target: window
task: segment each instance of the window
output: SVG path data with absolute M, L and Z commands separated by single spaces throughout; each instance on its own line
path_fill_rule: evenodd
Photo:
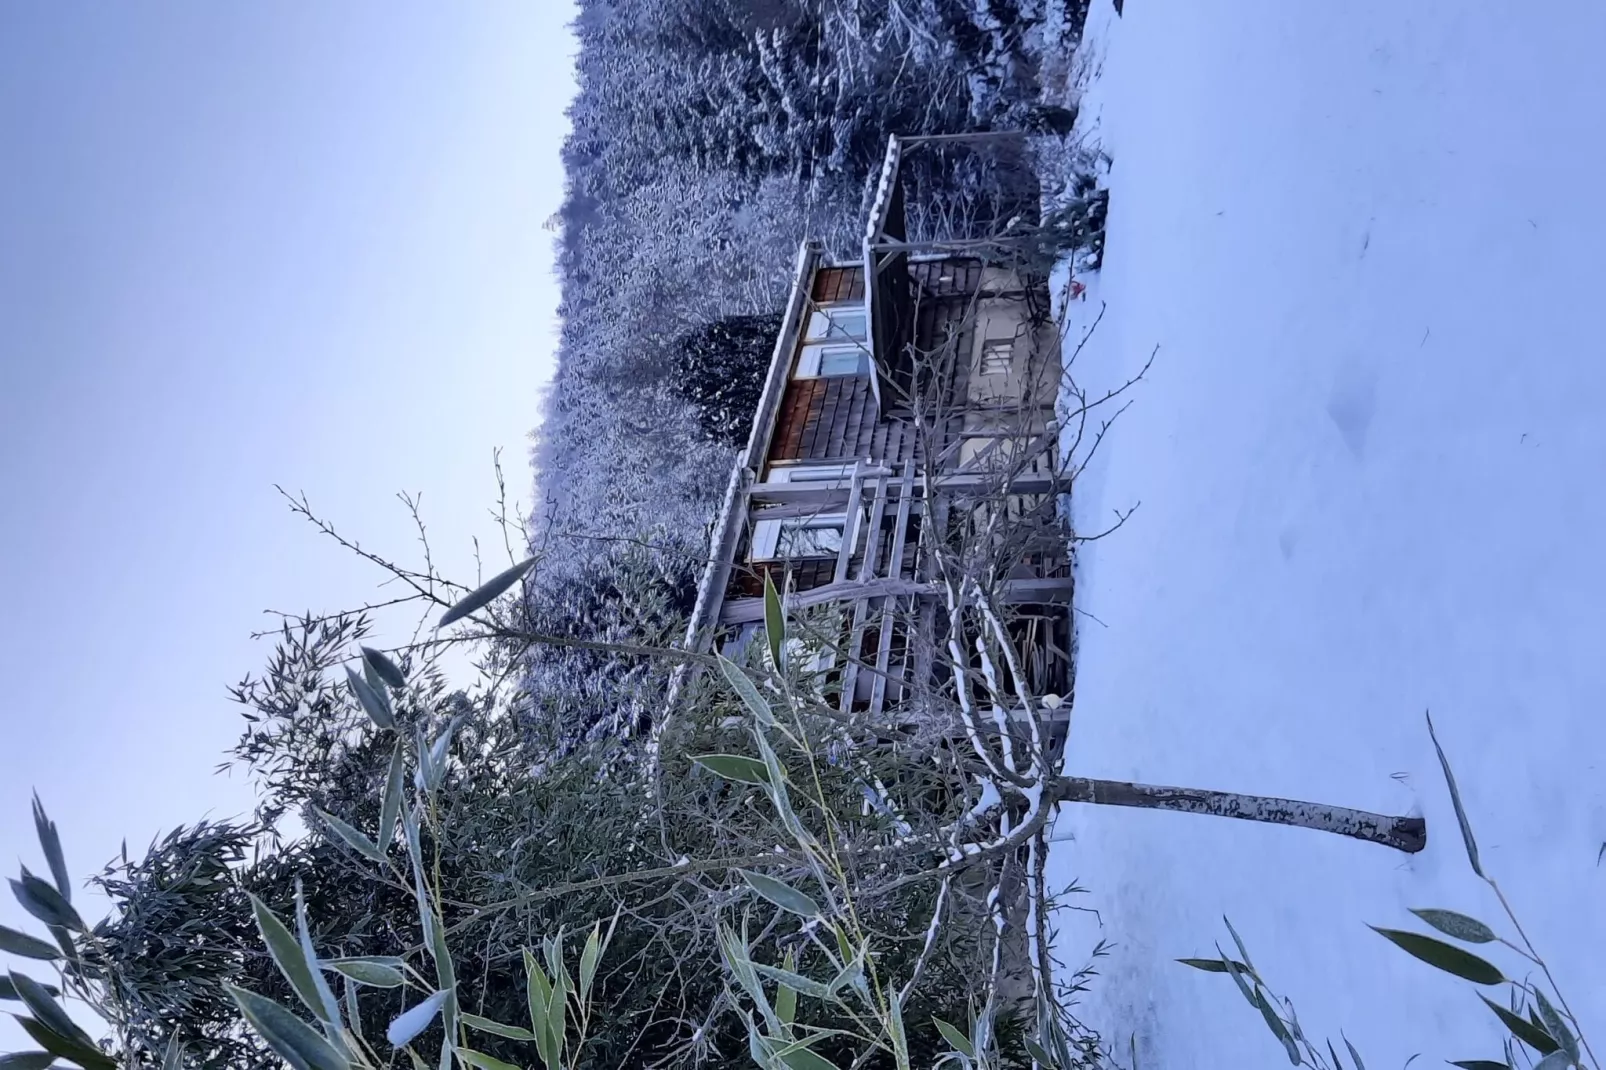
M 1003 375 L 1009 373 L 1012 363 L 1015 343 L 1012 337 L 1002 339 L 989 339 L 984 342 L 981 353 L 979 369 L 981 375 L 986 376 Z
M 771 468 L 767 476 L 766 483 L 789 483 L 830 481 L 837 482 L 850 479 L 855 467 L 854 463 L 821 465 L 816 464 L 777 465 Z
M 811 315 L 805 337 L 810 341 L 864 342 L 868 339 L 866 311 L 862 305 L 818 307 Z
M 761 520 L 754 525 L 751 560 L 779 560 L 805 558 L 834 557 L 840 552 L 845 537 L 846 515 L 838 513 L 774 520 Z
M 814 344 L 804 346 L 797 368 L 797 378 L 803 378 L 857 375 L 868 371 L 868 351 L 864 345 L 857 343 L 844 344 Z

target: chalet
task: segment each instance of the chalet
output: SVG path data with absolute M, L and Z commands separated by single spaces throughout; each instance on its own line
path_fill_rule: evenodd
M 837 634 L 824 661 L 829 692 L 844 710 L 882 711 L 934 672 L 931 643 L 909 642 L 912 635 L 937 636 L 945 626 L 944 595 L 936 556 L 981 538 L 1010 556 L 990 573 L 991 597 L 1007 611 L 1035 694 L 1066 694 L 1069 684 L 1071 562 L 1060 518 L 1061 482 L 1055 406 L 1062 374 L 1059 338 L 1049 311 L 1047 281 L 998 239 L 910 240 L 902 172 L 908 154 L 933 139 L 892 138 L 857 259 L 833 260 L 812 240 L 801 245 L 793 284 L 745 450 L 736 458 L 685 642 L 693 649 L 737 649 L 762 627 L 764 578 L 771 578 L 794 612 L 823 606 Z

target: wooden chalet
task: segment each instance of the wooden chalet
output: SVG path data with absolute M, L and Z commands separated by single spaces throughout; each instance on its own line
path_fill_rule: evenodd
M 986 511 L 1004 509 L 1006 529 L 1031 529 L 993 589 L 994 600 L 1007 605 L 1035 694 L 1065 694 L 1069 687 L 1071 573 L 1067 540 L 1057 521 L 1061 497 L 1055 405 L 1063 369 L 1045 281 L 998 252 L 1001 243 L 989 240 L 911 241 L 906 232 L 903 173 L 905 155 L 928 139 L 891 139 L 859 259 L 830 260 L 816 242 L 805 241 L 747 445 L 734 466 L 685 642 L 693 649 L 740 647 L 763 626 L 763 581 L 769 575 L 794 611 L 833 606 L 838 655 L 827 655 L 828 688 L 845 710 L 879 711 L 906 696 L 908 684 L 932 673 L 930 643 L 908 642 L 914 629 L 933 634 L 945 627 L 945 601 L 930 560 L 934 540 L 961 536 Z

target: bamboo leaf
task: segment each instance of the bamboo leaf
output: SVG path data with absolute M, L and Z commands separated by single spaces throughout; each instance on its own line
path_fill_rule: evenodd
M 36 937 L 0 925 L 0 951 L 23 957 L 39 960 L 52 960 L 60 957 L 61 953 L 54 945 Z
M 401 958 L 377 957 L 351 957 L 323 960 L 320 966 L 333 970 L 350 981 L 371 987 L 382 988 L 394 988 L 405 984 L 404 962 Z
M 1476 875 L 1484 877 L 1478 850 L 1469 820 L 1466 814 L 1453 773 L 1444 751 L 1438 741 L 1430 713 L 1426 717 L 1429 733 L 1444 775 L 1471 867 Z
M 384 652 L 362 645 L 360 649 L 363 660 L 384 683 L 393 688 L 400 689 L 406 687 L 406 680 L 399 667 Z
M 1024 1037 L 1023 1042 L 1029 1053 L 1036 1062 L 1045 1068 L 1057 1066 L 1057 1060 L 1036 1041 L 1029 1037 Z
M 41 1048 L 63 1059 L 70 1061 L 87 1070 L 117 1070 L 116 1062 L 97 1046 L 61 1035 L 33 1018 L 16 1016 L 17 1023 Z
M 789 969 L 775 967 L 755 962 L 752 967 L 756 973 L 771 980 L 792 991 L 794 996 L 799 993 L 820 999 L 831 998 L 831 991 L 828 985 L 814 980 Z M 778 1014 L 784 1022 L 785 1017 Z
M 1463 1061 L 1452 1061 L 1448 1064 L 1467 1070 L 1511 1070 L 1506 1062 L 1491 1060 L 1465 1060 Z
M 1572 1062 L 1579 1063 L 1579 1046 L 1577 1040 L 1563 1018 L 1552 1005 L 1542 989 L 1536 985 L 1531 988 L 1535 998 L 1539 1017 L 1547 1033 L 1558 1042 L 1560 1049 L 1567 1054 Z
M 1565 1050 L 1560 1049 L 1543 1057 L 1539 1062 L 1535 1064 L 1532 1070 L 1565 1070 L 1573 1064 L 1573 1060 Z
M 912 1070 L 908 1041 L 902 1014 L 902 1004 L 899 994 L 894 990 L 888 1001 L 888 1014 L 887 1027 L 897 1070 Z
M 348 667 L 346 670 L 348 679 L 348 686 L 372 721 L 380 728 L 395 729 L 395 721 L 388 696 L 381 690 L 376 690 L 368 681 Z
M 1481 985 L 1498 985 L 1506 980 L 1497 967 L 1481 958 L 1454 946 L 1420 934 L 1368 926 L 1412 956 L 1451 974 Z
M 1229 972 L 1226 962 L 1219 959 L 1183 958 L 1175 960 L 1179 963 L 1206 972 L 1225 974 Z M 1233 966 L 1241 972 L 1246 972 L 1248 968 L 1244 963 L 1233 962 Z
M 349 1070 L 348 1060 L 327 1040 L 278 1003 L 249 991 L 229 985 L 225 987 L 248 1023 L 269 1046 L 296 1070 Z
M 1300 1065 L 1301 1059 L 1298 1047 L 1286 1026 L 1272 1007 L 1268 998 L 1263 991 L 1256 990 L 1256 1004 L 1270 1030 L 1284 1046 L 1292 1064 L 1296 1066 Z
M 535 1036 L 531 1031 L 519 1027 L 506 1025 L 477 1015 L 464 1013 L 460 1015 L 460 1020 L 465 1026 L 478 1031 L 526 1042 L 535 1041 Z
M 20 1001 L 21 997 L 7 974 L 0 974 L 0 1000 Z M 53 997 L 59 997 L 60 991 L 53 986 L 40 984 L 41 988 Z
M 353 1034 L 360 1040 L 366 1040 L 362 1023 L 358 983 L 352 977 L 342 975 L 346 1012 L 346 1016 Z
M 1252 976 L 1256 976 L 1252 963 L 1244 942 L 1231 924 L 1230 920 L 1224 916 L 1223 921 L 1241 955 L 1246 968 L 1242 971 Z
M 401 1047 L 409 1043 L 427 1028 L 445 1004 L 450 993 L 439 989 L 395 1018 L 387 1028 L 386 1039 L 394 1047 Z
M 320 968 L 310 934 L 302 883 L 299 877 L 295 880 L 295 901 L 297 922 L 298 942 L 312 978 L 316 992 L 322 1007 L 322 1011 L 315 1010 L 320 1020 L 338 1029 L 341 1025 L 338 1003 Z
M 370 860 L 382 863 L 385 859 L 384 853 L 360 831 L 346 822 L 314 806 L 314 811 L 319 818 L 338 839 Z
M 939 1018 L 933 1017 L 934 1022 L 939 1032 L 943 1037 L 955 1050 L 968 1059 L 974 1059 L 975 1055 L 974 1046 L 968 1037 L 963 1032 L 953 1025 Z M 1038 1062 L 1047 1062 L 1039 1058 Z
M 716 655 L 721 673 L 760 725 L 768 726 L 774 723 L 773 710 L 743 669 L 722 655 Z
M 784 670 L 783 654 L 786 637 L 785 619 L 779 595 L 768 571 L 764 577 L 764 602 L 766 629 L 766 636 L 773 666 L 778 673 Z
M 488 605 L 510 588 L 536 564 L 536 558 L 530 557 L 502 572 L 454 604 L 440 619 L 437 628 L 443 628 L 464 618 Z
M 162 1064 L 162 1070 L 182 1070 L 185 1048 L 176 1029 L 170 1037 L 164 1053 Z
M 582 1004 L 586 1004 L 589 1000 L 590 993 L 600 959 L 602 947 L 600 923 L 596 923 L 589 935 L 582 951 L 579 968 L 579 998 Z
M 76 911 L 55 887 L 30 873 L 27 869 L 22 868 L 20 880 L 13 879 L 9 882 L 15 897 L 27 912 L 46 925 L 83 932 L 87 929 Z
M 808 918 L 818 917 L 821 909 L 808 895 L 766 875 L 739 868 L 737 872 L 749 886 L 762 897 L 784 910 Z
M 468 1049 L 459 1048 L 455 1050 L 457 1058 L 465 1064 L 478 1070 L 522 1070 L 518 1066 L 503 1061 L 482 1053 Z
M 710 754 L 693 757 L 693 761 L 726 780 L 763 786 L 768 786 L 770 782 L 768 767 L 760 760 L 744 756 L 731 754 Z
M 8 975 L 12 986 L 33 1017 L 43 1028 L 67 1041 L 98 1051 L 92 1039 L 79 1027 L 41 984 L 24 975 L 13 972 Z M 47 1049 L 66 1055 L 47 1044 L 43 1044 Z
M 317 984 L 298 940 L 261 900 L 254 895 L 249 895 L 259 931 L 273 960 L 303 1003 L 321 1019 L 325 1012 Z
M 1253 1007 L 1258 1008 L 1259 1004 L 1256 992 L 1245 980 L 1245 971 L 1241 970 L 1236 962 L 1230 959 L 1223 953 L 1221 959 L 1224 969 L 1232 978 L 1247 1002 Z
M 839 1070 L 834 1063 L 806 1047 L 791 1046 L 777 1053 L 777 1058 L 790 1070 Z
M 1330 1038 L 1326 1042 L 1331 1058 L 1335 1070 L 1346 1070 L 1342 1061 L 1331 1043 Z
M 1542 1029 L 1502 1006 L 1492 1001 L 1480 993 L 1480 998 L 1516 1038 L 1541 1055 L 1546 1055 L 1559 1049 L 1560 1045 Z
M 405 762 L 402 744 L 399 739 L 393 751 L 385 788 L 382 797 L 380 818 L 376 846 L 382 855 L 389 847 L 405 795 Z
M 531 1026 L 542 1061 L 549 1067 L 555 1066 L 558 1055 L 553 1047 L 552 1036 L 548 1022 L 552 990 L 549 982 L 532 952 L 526 947 L 523 952 L 527 978 L 527 999 L 531 1021 Z
M 1341 1034 L 1347 1049 L 1355 1065 L 1356 1070 L 1365 1070 L 1365 1065 L 1358 1051 L 1353 1044 L 1347 1037 Z
M 36 791 L 32 801 L 33 816 L 39 841 L 57 889 L 64 901 L 70 903 L 72 896 L 71 885 L 56 825 L 48 817 Z
M 1469 916 L 1448 910 L 1412 908 L 1410 912 L 1437 930 L 1454 938 L 1471 943 L 1488 943 L 1496 940 L 1497 936 L 1487 925 Z
M 0 1070 L 41 1070 L 52 1065 L 56 1060 L 56 1056 L 48 1052 L 23 1052 L 0 1055 Z

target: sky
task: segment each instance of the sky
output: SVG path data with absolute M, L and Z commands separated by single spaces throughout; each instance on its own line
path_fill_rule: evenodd
M 175 824 L 246 813 L 252 796 L 244 778 L 213 772 L 242 725 L 225 687 L 262 667 L 272 648 L 248 635 L 272 622 L 264 610 L 333 610 L 376 595 L 380 576 L 291 515 L 273 485 L 299 493 L 367 547 L 416 563 L 416 534 L 396 492 L 420 493 L 437 565 L 449 575 L 473 578 L 476 535 L 497 569 L 493 451 L 501 448 L 510 490 L 528 505 L 530 438 L 555 361 L 558 292 L 549 220 L 563 196 L 559 150 L 574 89 L 570 5 L 553 0 L 486 0 L 471 5 L 172 3 L 0 5 L 0 583 L 10 604 L 0 627 L 0 863 L 43 868 L 28 815 L 35 788 L 59 826 L 74 875 L 98 871 L 126 837 L 132 852 Z M 25 916 L 5 897 L 0 923 L 22 927 Z M 17 1034 L 0 1024 L 0 1051 Z

